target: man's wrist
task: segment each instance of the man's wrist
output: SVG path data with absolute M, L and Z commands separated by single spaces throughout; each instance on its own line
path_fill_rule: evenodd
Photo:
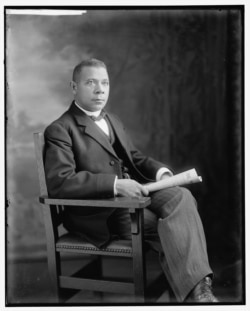
M 117 180 L 117 176 L 115 176 L 114 184 L 113 188 L 114 192 L 114 197 L 118 195 L 116 187 Z
M 156 174 L 156 181 L 162 180 L 161 179 L 164 174 L 168 174 L 170 177 L 174 175 L 173 174 L 168 168 L 164 167 L 163 167 L 159 169 Z

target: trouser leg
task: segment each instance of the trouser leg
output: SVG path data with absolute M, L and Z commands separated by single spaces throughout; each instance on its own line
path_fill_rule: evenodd
M 188 294 L 199 281 L 207 275 L 213 273 L 209 265 L 206 247 L 206 242 L 203 227 L 197 209 L 195 200 L 189 191 L 184 188 L 174 187 L 153 193 L 151 197 L 152 203 L 149 209 L 144 209 L 144 219 L 145 239 L 149 242 L 152 247 L 160 253 L 160 263 L 170 285 L 178 301 L 183 301 Z M 130 227 L 130 217 L 128 211 L 122 210 L 118 210 L 109 218 L 109 226 L 112 233 L 123 238 L 131 238 Z
M 188 189 L 177 187 L 155 192 L 152 196 L 152 203 L 150 209 L 159 217 L 157 229 L 161 243 L 162 251 L 160 258 L 161 264 L 168 281 L 174 292 L 178 301 L 183 301 L 196 284 L 207 275 L 213 273 L 209 265 L 204 232 L 200 217 L 198 213 L 195 200 Z

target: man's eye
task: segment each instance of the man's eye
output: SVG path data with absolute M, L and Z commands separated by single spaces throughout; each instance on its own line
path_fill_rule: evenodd
M 109 81 L 104 81 L 102 84 L 106 86 L 110 85 L 109 84 Z
M 94 83 L 94 81 L 93 80 L 89 80 L 85 83 L 88 85 L 93 85 Z

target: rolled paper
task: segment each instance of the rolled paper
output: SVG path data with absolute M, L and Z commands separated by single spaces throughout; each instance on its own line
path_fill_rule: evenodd
M 146 184 L 145 186 L 149 192 L 157 191 L 160 190 L 171 187 L 178 186 L 195 183 L 202 182 L 202 177 L 197 175 L 197 173 L 195 169 L 194 168 L 176 175 L 170 177 L 159 181 L 157 182 Z

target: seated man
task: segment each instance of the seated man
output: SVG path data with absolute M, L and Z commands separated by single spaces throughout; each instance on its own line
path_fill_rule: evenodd
M 108 114 L 103 110 L 109 97 L 109 78 L 106 66 L 103 62 L 96 59 L 89 59 L 82 62 L 75 67 L 71 84 L 74 100 L 68 110 L 58 119 L 48 126 L 45 132 L 46 147 L 45 160 L 45 169 L 48 188 L 50 196 L 57 198 L 72 198 L 76 199 L 93 198 L 107 198 L 118 196 L 138 197 L 149 195 L 148 191 L 142 184 L 169 177 L 173 174 L 164 164 L 144 155 L 134 147 L 127 135 L 120 121 L 113 114 Z M 181 302 L 218 302 L 212 292 L 211 285 L 212 270 L 209 265 L 203 228 L 197 209 L 195 200 L 188 189 L 178 187 L 167 188 L 150 194 L 152 205 L 144 210 L 145 235 L 153 247 L 160 252 L 160 259 L 162 268 L 177 300 Z M 130 217 L 127 210 L 98 208 L 83 209 L 77 207 L 73 209 L 65 209 L 64 226 L 70 231 L 80 235 L 98 247 L 105 245 L 115 235 L 127 239 L 131 238 L 130 233 Z

